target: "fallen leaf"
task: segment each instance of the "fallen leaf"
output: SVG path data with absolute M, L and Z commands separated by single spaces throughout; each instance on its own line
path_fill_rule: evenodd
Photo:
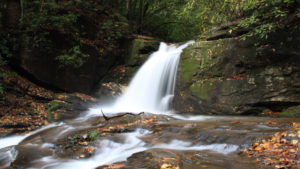
M 161 169 L 167 169 L 172 167 L 172 165 L 168 164 L 163 164 L 161 167 Z
M 283 165 L 275 165 L 275 168 L 280 169 L 287 168 Z
M 296 145 L 300 142 L 297 140 L 292 140 L 292 144 L 295 145 Z
M 277 124 L 277 122 L 275 121 L 271 121 L 267 122 L 267 124 Z

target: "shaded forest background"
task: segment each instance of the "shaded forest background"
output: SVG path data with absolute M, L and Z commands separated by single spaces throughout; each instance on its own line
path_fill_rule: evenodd
M 121 53 L 120 46 L 124 39 L 131 38 L 134 34 L 138 34 L 156 37 L 167 42 L 180 42 L 196 38 L 212 27 L 233 21 L 239 21 L 238 26 L 231 29 L 229 33 L 239 27 L 252 30 L 240 37 L 244 39 L 248 36 L 259 35 L 263 38 L 267 38 L 269 32 L 288 26 L 291 21 L 300 17 L 299 1 L 295 0 L 179 0 L 0 0 L 0 64 L 5 65 L 10 57 L 17 54 L 22 46 L 29 46 L 29 50 L 32 50 L 51 53 L 55 53 L 54 59 L 59 61 L 61 67 L 71 65 L 77 68 L 82 66 L 90 55 L 82 51 L 81 47 L 85 44 L 93 46 L 101 53 L 111 52 L 117 55 Z M 57 41 L 64 42 L 69 45 L 61 46 L 57 46 Z M 59 40 L 52 38 L 59 35 Z

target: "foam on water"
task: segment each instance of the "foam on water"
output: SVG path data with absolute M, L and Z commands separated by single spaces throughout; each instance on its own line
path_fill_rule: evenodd
M 139 137 L 141 137 L 151 133 L 150 131 L 141 129 L 137 129 L 134 133 L 119 134 L 126 138 L 124 143 L 119 143 L 109 140 L 101 140 L 101 148 L 97 151 L 97 155 L 90 159 L 86 160 L 75 161 L 61 162 L 52 158 L 42 158 L 41 161 L 48 164 L 46 168 L 57 169 L 67 168 L 78 169 L 83 169 L 81 168 L 89 169 L 93 169 L 99 166 L 111 164 L 117 162 L 124 161 L 133 154 L 139 152 L 154 148 L 158 148 L 180 150 L 211 150 L 216 151 L 220 153 L 227 153 L 238 150 L 240 146 L 225 144 L 199 145 L 192 145 L 192 143 L 179 140 L 173 140 L 169 143 L 160 144 L 148 147 Z M 53 166 L 49 168 L 50 164 L 50 161 Z
M 216 151 L 220 153 L 227 153 L 238 150 L 240 147 L 241 146 L 226 144 L 218 144 L 202 145 L 200 144 L 194 145 L 193 146 L 191 142 L 187 142 L 179 140 L 172 140 L 171 142 L 167 144 L 167 143 L 160 144 L 156 146 L 152 147 L 155 148 L 174 149 L 177 150 L 211 150 Z
M 132 133 L 120 134 L 120 135 L 125 137 L 125 142 L 123 143 L 119 143 L 109 140 L 102 140 L 101 145 L 101 149 L 97 152 L 98 154 L 94 157 L 88 160 L 72 161 L 64 163 L 61 163 L 50 168 L 57 169 L 67 168 L 78 169 L 76 168 L 81 169 L 83 168 L 88 169 L 92 169 L 102 165 L 110 164 L 121 161 L 125 161 L 128 157 L 137 152 L 144 151 L 148 149 L 145 145 L 145 144 L 139 137 L 152 133 L 149 131 L 141 129 L 137 129 L 136 131 Z M 53 162 L 54 159 L 45 158 L 44 160 L 50 160 Z M 60 161 L 56 161 L 55 163 L 56 163 Z
M 61 126 L 65 123 L 54 123 L 35 131 L 28 134 L 29 135 L 18 136 L 14 136 L 0 139 L 0 149 L 10 146 L 19 144 L 22 141 L 26 138 L 37 133 L 47 129 L 50 128 L 60 126 Z

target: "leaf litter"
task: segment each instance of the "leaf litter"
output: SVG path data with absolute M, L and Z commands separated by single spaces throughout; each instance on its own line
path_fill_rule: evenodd
M 279 169 L 292 168 L 300 168 L 300 159 L 299 161 L 300 145 L 299 141 L 300 139 L 300 123 L 291 122 L 290 125 L 292 129 L 291 131 L 279 132 L 276 133 L 270 137 L 263 140 L 260 140 L 254 143 L 251 148 L 247 148 L 243 150 L 238 153 L 239 155 L 244 153 L 248 155 L 248 157 L 255 158 L 255 161 L 260 163 L 260 165 L 265 166 L 269 166 L 273 168 Z M 274 121 L 270 121 L 265 124 L 278 124 Z

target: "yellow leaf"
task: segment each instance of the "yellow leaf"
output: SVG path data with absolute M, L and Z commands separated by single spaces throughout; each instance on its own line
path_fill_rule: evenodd
M 256 151 L 260 151 L 261 149 L 261 147 L 256 147 L 255 149 Z
M 163 164 L 161 167 L 161 169 L 165 169 L 170 168 L 173 166 L 169 164 Z
M 230 31 L 229 29 L 229 33 L 232 33 L 232 28 Z
M 292 144 L 296 145 L 296 143 L 297 145 L 299 141 L 297 140 L 292 140 Z

